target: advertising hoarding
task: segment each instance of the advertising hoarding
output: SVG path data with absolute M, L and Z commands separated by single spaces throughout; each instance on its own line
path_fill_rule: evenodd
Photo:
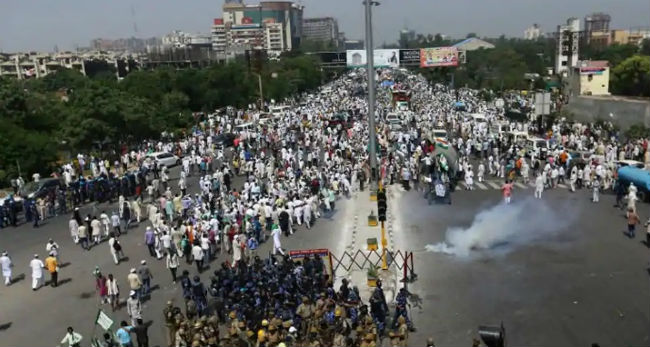
M 322 62 L 322 63 L 329 64 L 345 64 L 346 62 L 346 53 L 340 52 L 322 52 L 317 54 L 319 55 L 319 56 Z
M 399 60 L 401 65 L 406 64 L 419 64 L 420 62 L 420 49 L 400 49 Z
M 373 51 L 373 64 L 375 68 L 384 67 L 393 67 L 395 68 L 399 66 L 400 58 L 399 49 L 378 49 Z M 348 50 L 346 53 L 346 62 L 348 67 L 365 67 L 367 64 L 367 56 L 365 50 Z
M 456 47 L 436 47 L 434 48 L 424 48 L 420 50 L 420 67 L 429 67 L 452 66 L 458 66 L 458 51 Z

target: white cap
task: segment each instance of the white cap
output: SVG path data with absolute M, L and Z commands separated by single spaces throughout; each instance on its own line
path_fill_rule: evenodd
M 289 329 L 289 333 L 293 333 L 297 332 L 297 329 L 293 326 L 292 325 Z

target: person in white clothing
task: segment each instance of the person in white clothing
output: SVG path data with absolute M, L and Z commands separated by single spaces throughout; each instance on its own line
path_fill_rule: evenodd
M 277 251 L 278 252 L 284 256 L 285 255 L 282 249 L 280 238 L 281 231 L 280 227 L 276 224 L 274 224 L 272 228 L 273 228 L 271 233 L 273 240 L 273 249 L 272 254 L 275 255 Z
M 74 331 L 72 327 L 68 327 L 67 332 L 63 339 L 62 339 L 60 343 L 62 344 L 67 343 L 69 347 L 79 347 L 81 342 L 83 338 L 82 335 Z
M 103 212 L 100 215 L 100 221 L 103 227 L 105 236 L 108 237 L 109 234 L 111 230 L 110 229 L 111 222 L 109 217 L 107 213 L 105 211 L 101 211 Z
M 71 236 L 75 244 L 77 244 L 79 241 L 78 229 L 79 227 L 78 223 L 74 217 L 74 216 L 70 219 L 69 224 L 69 228 Z
M 473 179 L 474 174 L 472 169 L 470 165 L 465 173 L 465 177 L 466 189 L 469 190 L 474 190 L 474 186 Z
M 2 270 L 2 274 L 4 278 L 6 287 L 10 285 L 12 281 L 12 270 L 13 264 L 11 259 L 6 251 L 4 251 L 0 257 L 0 266 Z
M 478 167 L 477 177 L 478 181 L 479 182 L 483 182 L 484 180 L 485 169 L 485 165 L 481 162 Z
M 115 264 L 117 265 L 124 256 L 124 254 L 121 245 L 113 232 L 112 231 L 109 235 L 108 245 Z
M 41 286 L 43 285 L 43 270 L 44 266 L 43 262 L 39 259 L 39 255 L 36 253 L 30 263 L 30 267 L 32 270 L 32 287 L 33 291 L 37 290 Z
M 47 243 L 46 246 L 46 253 L 52 255 L 56 258 L 57 262 L 60 262 L 60 250 L 59 245 L 50 238 Z
M 535 181 L 535 190 L 534 197 L 538 199 L 541 199 L 542 197 L 542 193 L 544 189 L 544 177 L 541 175 L 543 174 L 538 174 L 538 175 Z
M 599 202 L 599 193 L 601 185 L 600 181 L 601 180 L 597 178 L 593 181 L 592 186 L 593 193 L 592 196 L 592 202 L 596 202 L 595 203 Z

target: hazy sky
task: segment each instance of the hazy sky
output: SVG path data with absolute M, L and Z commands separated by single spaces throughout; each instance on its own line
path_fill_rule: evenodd
M 0 0 L 0 50 L 5 52 L 31 50 L 51 51 L 56 44 L 61 50 L 88 45 L 90 40 L 97 37 L 108 38 L 161 36 L 175 29 L 191 32 L 209 32 L 213 17 L 221 17 L 222 0 Z M 650 26 L 650 0 L 503 0 L 380 0 L 381 4 L 374 12 L 375 44 L 397 41 L 399 30 L 406 26 L 422 33 L 442 33 L 457 37 L 463 37 L 469 32 L 475 32 L 482 36 L 522 36 L 525 28 L 534 22 L 539 23 L 544 31 L 554 31 L 556 26 L 571 16 L 582 18 L 587 14 L 596 11 L 608 12 L 612 17 L 612 28 L 627 29 L 631 27 Z M 361 38 L 363 34 L 363 15 L 362 0 L 302 0 L 305 10 L 305 17 L 332 16 L 338 19 L 340 28 L 350 39 Z M 133 20 L 137 23 L 138 33 L 134 33 Z M 135 19 L 131 12 L 132 5 L 135 11 Z

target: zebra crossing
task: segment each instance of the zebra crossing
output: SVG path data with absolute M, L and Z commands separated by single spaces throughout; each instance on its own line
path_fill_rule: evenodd
M 482 182 L 474 181 L 474 190 L 500 190 L 503 184 L 502 180 L 487 180 Z M 530 181 L 526 183 L 518 181 L 513 183 L 514 189 L 534 189 L 535 185 L 534 181 Z M 562 189 L 570 189 L 569 185 L 559 183 L 561 184 L 557 184 L 557 188 Z M 467 188 L 467 184 L 463 181 L 458 185 L 458 188 L 465 189 Z

